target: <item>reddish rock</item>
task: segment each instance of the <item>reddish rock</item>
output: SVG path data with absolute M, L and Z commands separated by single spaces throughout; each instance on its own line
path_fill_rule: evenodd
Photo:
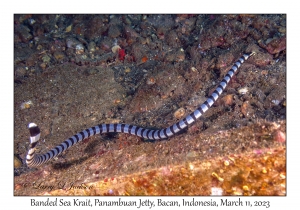
M 229 94 L 221 98 L 221 103 L 227 106 L 231 106 L 233 103 L 233 94 Z
M 282 37 L 280 38 L 276 38 L 274 39 L 266 45 L 266 48 L 270 54 L 276 54 L 286 49 L 286 37 Z
M 119 59 L 119 60 L 123 61 L 125 57 L 126 54 L 124 49 L 119 49 L 118 53 Z
M 242 104 L 241 109 L 241 111 L 245 118 L 246 117 L 250 117 L 250 115 L 252 115 L 254 111 L 250 103 L 248 102 L 250 101 L 246 101 Z
M 286 141 L 286 134 L 283 132 L 279 130 L 278 129 L 275 133 L 274 131 L 273 137 L 274 135 L 274 140 L 278 142 L 283 143 Z
M 232 53 L 224 53 L 219 56 L 216 64 L 216 68 L 221 69 L 225 67 L 228 68 L 233 63 L 235 58 Z
M 253 61 L 255 64 L 256 65 L 262 67 L 267 66 L 265 65 L 271 64 L 269 63 L 273 60 L 273 56 L 267 53 L 259 53 L 254 57 Z

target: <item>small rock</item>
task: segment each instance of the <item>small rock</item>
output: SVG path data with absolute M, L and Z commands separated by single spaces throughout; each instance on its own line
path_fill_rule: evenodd
M 43 48 L 43 46 L 42 45 L 38 45 L 36 49 L 38 50 L 42 50 Z
M 76 50 L 76 54 L 79 54 L 80 55 L 84 53 L 84 46 L 80 43 L 81 44 L 77 44 L 75 48 Z
M 262 102 L 265 100 L 266 96 L 262 90 L 261 89 L 257 89 L 257 91 L 255 93 L 259 101 Z
M 281 37 L 283 38 L 276 38 L 271 41 L 267 44 L 266 48 L 270 54 L 276 54 L 286 49 L 286 37 Z
M 181 62 L 185 60 L 185 53 L 183 49 L 184 48 L 180 48 L 178 52 L 177 53 L 176 60 L 177 62 Z
M 53 55 L 57 61 L 60 61 L 64 59 L 65 57 L 64 53 L 59 51 L 56 51 L 56 53 L 55 51 Z
M 65 30 L 66 33 L 70 32 L 72 29 L 72 24 L 68 26 Z
M 275 106 L 279 105 L 286 97 L 286 89 L 285 85 L 279 85 L 278 87 L 274 88 L 266 98 L 264 102 L 264 107 L 268 109 Z
M 231 106 L 233 103 L 233 94 L 229 94 L 223 97 L 222 98 L 221 100 L 223 104 L 227 106 Z
M 93 41 L 88 44 L 88 49 L 89 53 L 91 53 L 95 52 L 96 48 L 96 46 L 95 41 L 94 43 Z
M 177 119 L 179 119 L 183 117 L 185 113 L 185 109 L 181 107 L 182 108 L 177 109 L 174 114 L 174 117 Z
M 166 37 L 166 41 L 170 46 L 175 47 L 180 47 L 181 45 L 180 41 L 177 34 L 173 29 L 172 31 L 169 32 L 171 33 L 167 33 Z
M 241 107 L 241 111 L 244 116 L 247 117 L 253 113 L 253 111 L 252 107 L 249 102 L 250 101 L 245 101 L 242 105 Z
M 255 59 L 253 59 L 254 64 L 261 67 L 268 66 L 266 65 L 270 64 L 273 59 L 273 56 L 268 53 L 257 53 L 257 56 L 256 54 Z
M 43 63 L 40 64 L 40 66 L 44 71 L 47 66 L 47 64 L 43 62 Z
M 112 38 L 116 38 L 120 36 L 121 35 L 121 31 L 119 26 L 117 25 L 112 25 L 111 27 L 110 25 L 108 32 L 108 36 Z
M 67 38 L 66 41 L 66 46 L 69 48 L 73 48 L 73 50 L 76 46 L 76 45 L 80 43 L 79 41 L 73 38 Z
M 14 156 L 14 168 L 18 168 L 22 166 L 23 164 L 20 158 L 15 155 Z
M 25 76 L 26 72 L 26 71 L 25 67 L 17 67 L 15 71 L 15 73 L 17 77 L 21 77 Z
M 146 83 L 149 85 L 151 85 L 155 84 L 156 81 L 154 77 L 149 77 L 151 78 L 148 78 Z
M 286 141 L 286 137 L 285 133 L 281 132 L 283 131 L 278 130 L 272 135 L 274 136 L 274 140 L 278 142 L 282 143 Z
M 37 61 L 37 55 L 34 53 L 32 54 L 28 57 L 26 61 L 26 65 L 29 67 L 35 66 L 35 65 Z
M 112 52 L 116 54 L 121 48 L 119 45 L 116 45 L 111 48 Z
M 47 54 L 42 57 L 42 61 L 45 63 L 49 63 L 51 59 L 50 56 L 48 56 Z
M 23 25 L 18 25 L 16 28 L 16 32 L 19 36 L 19 37 L 22 41 L 23 42 L 27 43 L 32 39 L 32 35 L 30 33 L 30 29 L 27 27 Z

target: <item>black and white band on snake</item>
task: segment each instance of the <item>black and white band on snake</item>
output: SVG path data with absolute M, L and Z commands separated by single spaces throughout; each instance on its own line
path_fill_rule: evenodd
M 73 145 L 91 136 L 98 134 L 114 132 L 126 133 L 138 136 L 147 139 L 158 140 L 167 138 L 172 136 L 184 129 L 193 123 L 209 109 L 220 96 L 235 73 L 244 61 L 254 54 L 254 52 L 248 54 L 244 54 L 232 67 L 227 73 L 224 78 L 214 92 L 209 96 L 205 102 L 201 105 L 192 113 L 187 116 L 183 119 L 176 123 L 166 128 L 159 130 L 153 130 L 131 125 L 125 124 L 100 124 L 90 128 L 84 130 L 78 133 L 67 139 L 59 145 L 44 154 L 35 154 L 37 144 L 40 138 L 40 130 L 38 126 L 34 123 L 30 123 L 28 126 L 30 133 L 30 148 L 26 157 L 26 162 L 29 167 L 33 167 L 38 166 L 50 160 L 63 152 Z

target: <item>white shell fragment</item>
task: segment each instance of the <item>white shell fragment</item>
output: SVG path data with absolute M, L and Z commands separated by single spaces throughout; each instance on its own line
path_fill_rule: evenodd
M 111 49 L 113 53 L 117 53 L 119 50 L 120 49 L 122 48 L 118 45 L 116 45 L 111 48 L 113 49 Z
M 216 187 L 212 187 L 211 190 L 211 195 L 214 196 L 219 196 L 223 195 L 223 189 L 221 188 Z
M 29 100 L 25 102 L 23 102 L 20 106 L 21 110 L 25 109 L 29 109 L 33 104 L 34 103 L 30 100 Z
M 276 104 L 274 105 L 279 105 L 280 101 L 276 99 L 277 100 L 272 100 L 272 103 Z
M 249 90 L 248 87 L 242 87 L 244 88 L 240 88 L 238 91 L 238 93 L 242 95 L 246 94 Z
M 80 43 L 81 44 L 77 44 L 75 48 L 76 50 L 76 54 L 83 54 L 84 52 L 84 46 Z

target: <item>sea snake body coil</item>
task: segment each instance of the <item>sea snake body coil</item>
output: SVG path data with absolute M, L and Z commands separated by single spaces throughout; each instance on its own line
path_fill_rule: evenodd
M 193 123 L 209 109 L 220 96 L 235 73 L 244 61 L 248 59 L 248 58 L 256 53 L 253 52 L 248 54 L 244 54 L 232 67 L 227 73 L 224 78 L 216 89 L 207 99 L 203 104 L 198 107 L 195 111 L 178 122 L 166 128 L 159 130 L 153 130 L 131 125 L 125 124 L 100 124 L 90 128 L 84 130 L 78 133 L 67 139 L 59 145 L 44 154 L 35 154 L 36 146 L 40 138 L 40 130 L 38 126 L 34 123 L 30 123 L 28 126 L 30 133 L 30 148 L 26 157 L 26 162 L 29 167 L 33 167 L 38 166 L 50 160 L 63 152 L 73 145 L 91 136 L 98 134 L 114 132 L 126 133 L 138 136 L 147 139 L 157 140 L 164 139 L 170 137 L 174 135 Z

